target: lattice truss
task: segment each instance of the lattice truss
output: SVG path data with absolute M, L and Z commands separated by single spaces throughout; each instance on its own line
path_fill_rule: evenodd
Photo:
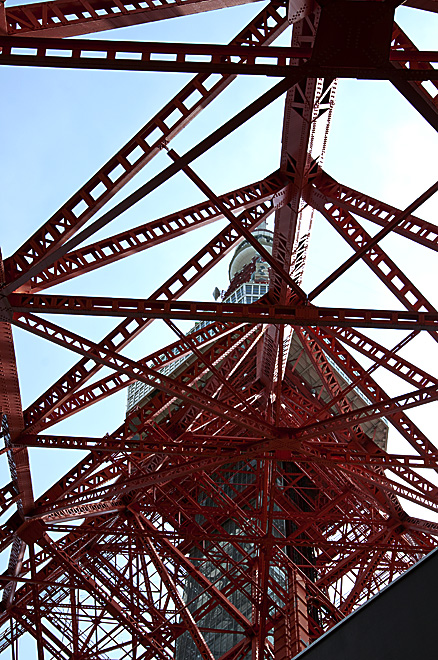
M 38 659 L 158 659 L 285 660 L 293 656 L 433 548 L 438 526 L 427 518 L 438 506 L 436 478 L 438 450 L 405 411 L 438 399 L 438 378 L 402 357 L 400 351 L 422 331 L 438 341 L 438 312 L 380 245 L 390 231 L 430 252 L 438 250 L 438 227 L 413 214 L 438 188 L 436 184 L 403 211 L 335 181 L 322 167 L 337 78 L 388 79 L 432 127 L 438 129 L 436 52 L 420 52 L 393 20 L 397 2 L 277 0 L 253 7 L 255 16 L 228 45 L 153 43 L 65 38 L 206 11 L 238 5 L 246 0 L 56 0 L 1 9 L 0 64 L 34 66 L 194 73 L 194 77 L 164 107 L 2 265 L 0 397 L 3 435 L 11 477 L 1 491 L 0 549 L 9 555 L 7 570 L 1 575 L 0 650 L 17 655 L 17 639 L 30 634 L 36 641 Z M 146 300 L 52 294 L 44 290 L 164 242 L 171 252 L 174 238 L 222 218 L 222 230 Z M 286 95 L 280 167 L 262 180 L 218 196 L 191 167 L 191 163 L 281 96 Z M 187 291 L 245 239 L 270 267 L 269 292 L 254 304 L 192 301 Z M 78 354 L 80 360 L 23 412 L 20 398 L 11 327 L 15 326 Z M 170 142 L 237 77 L 247 74 L 274 77 L 270 89 L 180 156 Z M 204 202 L 93 243 L 93 234 L 177 174 L 184 173 L 207 198 Z M 149 393 L 113 433 L 100 437 L 48 435 L 50 427 L 136 382 L 150 386 Z M 319 306 L 314 300 L 361 259 L 399 301 L 397 309 L 382 310 Z M 323 216 L 350 247 L 352 256 L 309 293 L 300 286 L 313 209 Z M 35 501 L 27 447 L 86 449 L 87 456 Z M 177 340 L 138 361 L 125 357 L 124 348 L 156 319 L 163 319 L 176 332 Z M 116 328 L 100 341 L 92 341 L 46 319 L 61 314 L 122 317 Z M 142 168 L 166 149 L 171 164 L 108 210 L 103 208 Z M 274 223 L 272 255 L 250 233 L 270 216 Z M 408 453 L 389 453 L 384 436 L 387 422 L 407 443 Z M 396 346 L 379 344 L 368 328 L 405 330 Z M 386 393 L 372 375 L 378 367 L 397 377 L 398 389 Z M 186 336 L 174 322 L 179 320 L 207 321 Z M 410 0 L 410 7 L 437 12 L 437 0 Z M 273 43 L 293 23 L 291 47 Z M 423 507 L 424 518 L 407 515 L 406 501 Z M 176 370 L 166 375 L 159 370 L 183 358 Z M 372 359 L 367 369 L 359 355 Z

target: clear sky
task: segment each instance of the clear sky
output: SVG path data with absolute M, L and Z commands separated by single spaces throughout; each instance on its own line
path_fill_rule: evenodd
M 191 78 L 185 74 L 172 74 L 1 67 L 0 77 L 3 90 L 0 176 L 3 191 L 0 201 L 2 255 L 9 256 L 79 187 Z M 340 81 L 324 169 L 340 181 L 403 209 L 437 179 L 436 157 L 438 142 L 436 133 L 388 82 Z M 193 167 L 218 195 L 263 177 L 279 167 L 283 97 L 195 162 Z M 226 224 L 215 224 L 61 285 L 53 292 L 136 297 L 146 297 Z M 97 34 L 94 38 L 110 39 L 226 43 L 264 6 L 260 3 Z M 22 331 L 14 331 L 24 409 L 76 360 L 77 356 Z M 272 79 L 241 76 L 171 143 L 181 154 L 275 83 Z M 204 197 L 182 173 L 95 235 L 90 242 L 201 201 Z M 365 266 L 359 263 L 316 301 L 330 305 L 400 309 L 400 305 Z M 315 218 L 303 287 L 310 290 L 352 253 L 323 218 Z M 433 303 L 436 298 L 435 255 L 397 236 L 390 236 L 381 244 Z M 100 436 L 115 429 L 123 420 L 127 396 L 124 391 L 50 429 L 54 433 Z M 31 463 L 36 497 L 80 458 L 80 452 L 54 450 L 31 450 Z M 402 7 L 397 10 L 396 19 L 419 48 L 436 49 L 438 16 Z M 163 322 L 158 321 L 127 348 L 124 354 L 138 358 L 175 339 Z M 97 341 L 116 325 L 115 320 L 55 316 L 54 321 Z M 228 258 L 187 294 L 186 299 L 212 300 L 213 287 L 226 288 Z M 403 353 L 433 373 L 437 366 L 437 345 L 424 334 Z M 111 206 L 170 163 L 163 152 L 111 201 Z M 435 429 L 436 403 L 408 413 L 438 445 Z M 376 377 L 395 394 L 411 390 L 408 385 L 378 371 Z M 436 223 L 437 198 L 421 208 L 418 214 Z M 388 334 L 371 333 L 388 346 L 400 340 L 400 331 Z M 2 484 L 10 479 L 5 456 L 0 457 Z M 403 444 L 393 433 L 390 447 L 402 452 Z M 290 29 L 276 43 L 290 44 Z M 377 227 L 364 223 L 371 234 Z

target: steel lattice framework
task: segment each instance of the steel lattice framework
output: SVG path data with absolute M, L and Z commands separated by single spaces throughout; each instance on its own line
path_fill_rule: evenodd
M 436 546 L 438 524 L 406 514 L 400 499 L 437 511 L 438 487 L 421 468 L 437 471 L 438 449 L 407 415 L 406 410 L 438 399 L 438 379 L 399 354 L 420 331 L 438 339 L 438 311 L 385 252 L 380 241 L 392 232 L 433 252 L 438 250 L 438 226 L 416 217 L 416 210 L 438 190 L 438 182 L 402 211 L 334 180 L 321 168 L 337 78 L 388 79 L 434 129 L 438 129 L 437 76 L 438 52 L 421 52 L 393 20 L 398 1 L 271 0 L 228 45 L 124 42 L 69 37 L 244 4 L 245 0 L 56 0 L 0 9 L 0 65 L 194 73 L 194 77 L 147 124 L 11 256 L 1 262 L 0 351 L 0 410 L 11 479 L 0 491 L 1 514 L 12 508 L 0 529 L 1 550 L 10 554 L 8 568 L 1 577 L 0 652 L 10 647 L 14 658 L 17 640 L 27 632 L 35 638 L 38 658 L 87 659 L 184 660 L 183 644 L 202 660 L 288 660 Z M 165 242 L 220 219 L 226 219 L 226 227 L 146 299 L 51 294 L 50 287 Z M 193 161 L 286 93 L 280 168 L 264 179 L 219 196 L 191 168 Z M 270 266 L 269 292 L 254 305 L 186 300 L 190 288 L 245 239 Z M 16 326 L 78 354 L 79 361 L 25 410 L 22 410 L 11 327 Z M 240 74 L 277 77 L 270 89 L 181 156 L 169 143 Z M 178 173 L 183 173 L 207 196 L 207 201 L 96 242 L 87 242 L 96 232 Z M 352 256 L 309 293 L 300 286 L 305 253 L 301 218 L 303 205 L 320 213 L 352 249 Z M 134 407 L 114 432 L 104 437 L 49 435 L 52 426 L 137 381 L 149 385 L 152 393 L 141 407 Z M 315 298 L 361 259 L 399 301 L 403 311 L 317 306 Z M 87 449 L 87 456 L 35 501 L 34 496 L 27 447 Z M 165 319 L 179 339 L 136 362 L 122 352 L 155 319 Z M 115 329 L 97 343 L 57 325 L 55 313 L 121 317 Z M 164 148 L 171 164 L 108 210 L 103 207 Z M 409 454 L 391 454 L 369 436 L 369 424 L 384 417 L 410 445 Z M 407 394 L 385 392 L 372 375 L 379 366 L 405 382 Z M 368 328 L 409 330 L 395 347 L 387 348 L 366 334 Z M 250 233 L 272 214 L 275 220 L 272 255 Z M 173 322 L 178 319 L 210 322 L 185 336 Z M 296 366 L 305 359 L 318 379 L 318 392 Z M 409 0 L 406 5 L 436 13 L 437 0 Z M 291 47 L 270 45 L 292 24 Z M 373 366 L 366 370 L 350 351 L 372 358 Z M 159 370 L 182 358 L 182 367 L 167 375 Z M 372 237 L 361 224 L 361 218 L 378 226 Z M 95 377 L 102 367 L 109 367 L 109 376 Z M 291 358 L 293 341 L 301 353 Z

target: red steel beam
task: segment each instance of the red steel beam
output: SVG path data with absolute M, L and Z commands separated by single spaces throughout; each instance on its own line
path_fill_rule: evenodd
M 66 566 L 60 565 L 53 561 L 52 552 L 47 546 L 44 540 L 44 534 L 45 525 L 41 524 L 41 521 L 37 521 L 24 525 L 19 529 L 19 533 L 29 541 L 33 537 L 37 538 L 39 543 L 43 549 L 36 557 L 41 567 L 38 576 L 38 584 L 45 586 L 48 577 L 53 584 L 53 579 L 61 579 L 59 586 L 64 589 L 66 585 L 62 582 L 66 572 L 68 576 L 69 583 L 71 574 L 69 561 Z M 74 534 L 64 537 L 61 542 L 52 546 L 60 551 L 66 556 L 66 550 L 70 559 L 81 557 L 82 552 L 80 534 L 78 535 L 79 528 L 77 526 Z M 29 598 L 30 594 L 29 585 L 24 585 L 17 596 L 19 605 L 24 605 Z M 129 609 L 129 595 L 117 594 L 117 583 L 112 587 L 113 595 L 119 595 Z M 94 523 L 88 526 L 95 533 L 98 529 L 102 527 L 102 520 L 105 524 L 105 519 L 92 522 Z M 25 562 L 25 572 L 29 572 L 29 562 Z M 84 568 L 89 566 L 89 560 L 82 563 Z M 104 578 L 100 581 L 107 587 L 108 583 Z M 92 582 L 88 584 L 93 595 L 93 584 Z M 93 532 L 89 537 L 91 542 L 93 539 Z M 46 593 L 46 597 L 50 599 L 49 594 Z M 97 572 L 95 576 L 101 577 Z M 149 604 L 153 607 L 152 603 Z
M 21 497 L 17 492 L 15 484 L 11 481 L 4 486 L 0 488 L 0 516 Z
M 69 40 L 39 37 L 0 37 L 0 65 L 113 70 L 177 72 L 183 73 L 237 75 L 241 74 L 280 77 L 291 75 L 290 63 L 295 59 L 309 61 L 296 69 L 304 77 L 350 78 L 388 80 L 395 82 L 438 80 L 438 73 L 430 63 L 428 68 L 420 66 L 424 62 L 438 62 L 438 51 L 417 52 L 411 56 L 406 53 L 398 53 L 388 58 L 386 66 L 329 65 L 313 62 L 311 49 L 305 48 L 271 47 L 252 47 L 250 57 L 246 47 L 199 44 L 138 44 L 134 42 L 123 42 L 96 40 Z M 410 63 L 409 67 L 391 65 L 401 61 Z M 211 61 L 205 61 L 205 57 L 209 57 Z M 261 59 L 262 63 L 257 63 L 257 58 Z M 263 63 L 267 59 L 273 63 Z M 232 58 L 239 58 L 239 63 Z
M 390 371 L 415 387 L 422 387 L 434 384 L 438 384 L 438 379 L 428 373 L 407 360 L 398 354 L 393 350 L 385 348 L 375 340 L 368 337 L 354 329 L 330 328 L 327 332 L 337 337 L 340 341 L 368 357 L 374 360 L 376 364 Z
M 334 406 L 340 413 L 351 411 L 351 403 L 343 393 L 334 369 L 330 364 L 325 353 L 311 337 L 297 329 L 297 334 L 303 347 L 315 369 L 324 388 L 329 397 L 329 401 L 324 408 L 331 410 Z M 321 393 L 318 396 L 320 399 Z
M 356 477 L 359 483 L 363 481 L 373 487 L 377 486 L 385 492 L 406 499 L 411 502 L 434 511 L 436 510 L 438 500 L 436 495 L 426 495 L 403 485 L 398 482 L 388 478 L 382 473 L 378 473 L 373 470 L 368 470 L 362 466 L 350 465 L 344 465 L 341 469 L 345 472 Z
M 118 538 L 126 537 L 128 534 L 126 529 L 116 529 L 110 525 L 96 527 L 85 523 L 79 527 L 72 523 L 66 522 L 62 524 L 45 523 L 46 531 L 76 534 L 76 538 L 85 534 L 96 537 L 103 533 L 113 537 L 112 543 L 116 543 Z M 323 514 L 318 511 L 317 513 L 306 512 L 307 518 L 319 525 L 328 524 L 344 524 L 350 521 L 352 525 L 368 524 L 370 528 L 390 527 L 394 521 L 374 520 L 367 520 L 366 515 L 349 517 L 340 513 Z M 151 538 L 173 540 L 177 542 L 181 537 L 176 530 L 162 531 L 157 530 L 150 533 Z M 211 536 L 210 530 L 201 529 L 187 537 L 187 541 L 196 542 L 208 540 Z M 272 541 L 273 545 L 292 545 L 296 542 L 305 545 L 306 541 L 289 538 L 273 537 Z M 235 541 L 236 537 L 224 531 L 215 535 L 215 541 L 222 542 Z M 260 534 L 239 534 L 239 541 L 248 542 L 260 541 Z M 305 514 L 297 512 L 288 512 L 289 517 L 302 523 Z M 200 509 L 187 504 L 187 513 L 194 516 L 199 513 Z M 217 507 L 205 508 L 208 516 L 217 512 Z M 438 533 L 437 523 L 431 523 L 430 529 L 433 533 Z M 324 544 L 327 548 L 335 546 L 336 542 L 327 540 Z M 133 537 L 139 537 L 138 533 L 131 531 Z M 230 512 L 222 512 L 224 516 L 229 516 Z M 418 528 L 424 530 L 424 526 L 419 523 Z M 9 578 L 0 578 L 1 582 Z M 16 581 L 21 581 L 21 578 L 16 578 Z M 349 547 L 353 548 L 354 542 Z
M 299 336 L 302 344 L 308 354 L 310 359 L 318 373 L 321 380 L 330 396 L 335 397 L 325 406 L 324 410 L 328 415 L 329 409 L 333 409 L 334 404 L 342 412 L 346 414 L 352 410 L 352 404 L 343 394 L 338 381 L 331 366 L 327 361 L 326 355 L 310 337 L 306 334 L 298 331 Z M 407 481 L 410 485 L 414 484 L 419 490 L 423 490 L 425 494 L 430 495 L 437 490 L 431 482 L 423 483 L 416 473 L 410 470 L 406 470 L 404 465 L 395 465 L 398 476 Z M 363 442 L 357 434 L 358 429 L 351 429 L 350 435 L 348 439 L 350 446 L 357 446 L 361 449 Z M 366 446 L 374 445 L 365 435 Z M 375 452 L 378 453 L 379 449 L 375 445 Z M 315 446 L 315 453 L 318 454 L 318 450 Z M 312 453 L 312 447 L 309 447 L 310 452 Z M 320 418 L 322 414 L 315 415 Z
M 120 451 L 138 452 L 142 454 L 151 449 L 152 442 L 146 441 L 144 442 L 139 438 L 134 437 L 129 439 L 119 438 L 114 438 L 113 435 L 107 437 L 99 438 L 76 436 L 51 435 L 43 434 L 38 435 L 32 434 L 23 434 L 13 443 L 17 446 L 34 447 L 43 447 L 64 448 L 113 453 Z
M 225 390 L 228 390 L 228 392 L 234 400 L 236 405 L 239 406 L 242 411 L 248 410 L 249 414 L 252 414 L 258 417 L 262 420 L 264 419 L 260 413 L 253 407 L 251 407 L 241 394 L 233 385 L 230 381 L 229 374 L 223 374 L 213 363 L 214 360 L 209 356 L 202 353 L 197 347 L 195 342 L 191 342 L 189 338 L 188 342 L 192 352 L 200 362 L 205 364 L 205 366 L 212 377 L 220 382 Z M 171 320 L 166 320 L 166 324 L 184 341 L 184 334 Z M 216 344 L 215 342 L 215 353 L 216 351 Z
M 25 312 L 52 314 L 73 314 L 97 316 L 122 316 L 128 318 L 149 318 L 215 321 L 258 324 L 263 323 L 285 324 L 307 327 L 315 326 L 360 327 L 433 331 L 438 329 L 438 313 L 414 311 L 380 310 L 320 307 L 312 305 L 295 307 L 284 305 L 223 303 L 183 301 L 176 302 L 151 299 L 131 299 L 98 297 L 33 294 L 11 294 L 9 298 L 11 305 L 10 312 L 12 323 L 20 327 L 26 325 Z
M 45 645 L 42 632 L 41 619 L 40 602 L 38 591 L 34 582 L 32 586 L 34 609 L 36 621 L 36 632 L 37 648 L 38 660 L 44 660 L 44 647 Z M 31 567 L 31 575 L 33 582 L 36 580 L 36 571 L 35 558 L 34 543 L 29 543 L 29 551 Z
M 145 536 L 143 543 L 157 570 L 157 572 L 168 590 L 170 596 L 174 602 L 176 607 L 179 611 L 180 615 L 193 639 L 203 660 L 214 660 L 214 657 L 209 648 L 202 634 L 191 613 L 179 592 L 177 586 L 168 571 L 162 559 L 159 555 L 151 539 Z M 138 521 L 141 526 L 141 522 Z
M 29 609 L 25 610 L 21 610 L 18 606 L 11 608 L 11 617 L 19 624 L 23 627 L 21 634 L 26 631 L 36 639 L 38 639 L 36 630 L 38 625 L 37 620 L 37 615 Z M 69 649 L 48 627 L 41 624 L 41 629 L 44 633 L 43 645 L 54 657 L 62 657 L 59 653 L 65 653 L 64 657 L 68 658 Z
M 300 300 L 305 300 L 305 294 L 298 286 L 287 271 L 281 265 L 242 222 L 239 222 L 215 194 L 189 166 L 183 166 L 183 171 L 204 194 L 216 204 L 230 223 L 255 250 L 283 282 L 287 284 L 293 294 Z M 176 164 L 181 160 L 174 150 L 169 150 L 168 154 Z
M 363 453 L 360 443 L 353 438 L 349 444 L 351 448 L 355 445 L 355 451 L 342 444 L 338 445 L 334 443 L 323 443 L 324 447 L 321 450 L 320 443 L 314 442 L 306 443 L 301 445 L 303 452 L 308 451 L 311 456 L 306 457 L 311 461 L 315 459 L 318 463 L 326 460 L 340 463 L 340 467 L 348 470 L 351 466 L 354 471 L 364 465 L 367 469 L 364 474 L 371 474 L 370 469 L 376 468 L 376 479 L 383 475 L 378 466 L 384 466 L 393 472 L 399 479 L 403 479 L 409 486 L 417 489 L 417 496 L 419 492 L 435 502 L 438 492 L 437 487 L 431 482 L 423 478 L 410 467 L 426 466 L 435 469 L 436 465 L 433 461 L 422 457 L 405 457 L 387 454 L 376 446 L 372 447 L 372 441 L 367 442 L 367 448 L 370 453 Z M 301 463 L 303 458 L 298 459 Z
M 325 122 L 330 123 L 331 112 L 323 113 L 331 104 L 336 83 L 307 77 L 287 92 L 285 101 L 280 162 L 281 169 L 289 179 L 290 184 L 286 194 L 287 203 L 277 210 L 275 215 L 272 254 L 286 273 L 291 271 L 294 248 L 299 237 L 299 229 L 302 189 L 306 184 L 312 168 L 312 136 L 315 129 Z M 270 326 L 265 333 L 262 347 L 257 358 L 257 376 L 265 386 L 266 398 L 275 390 L 277 390 L 275 416 L 279 418 L 279 393 L 283 376 L 291 339 L 291 329 Z M 320 16 L 320 8 L 307 3 L 299 6 L 303 16 L 294 26 L 291 43 L 293 47 L 313 47 Z M 286 304 L 297 296 L 288 290 L 287 283 L 275 271 L 271 271 L 269 292 L 272 302 Z M 298 62 L 293 60 L 292 65 L 296 66 Z
M 438 4 L 437 0 L 406 0 L 405 5 L 411 7 L 427 11 L 434 12 L 438 12 Z
M 318 587 L 324 590 L 326 588 L 337 580 L 338 580 L 341 575 L 345 575 L 351 568 L 357 565 L 362 558 L 369 555 L 369 548 L 364 548 L 359 545 L 356 551 L 350 554 L 340 561 L 337 564 L 331 571 L 329 571 L 321 578 L 317 582 Z M 369 541 L 374 546 L 384 539 L 388 539 L 390 535 L 387 530 L 383 530 L 370 537 Z
M 186 365 L 184 369 L 172 377 L 175 388 L 186 385 L 196 389 L 202 389 L 202 393 L 213 399 L 218 400 L 222 406 L 235 408 L 243 416 L 249 411 L 250 416 L 265 424 L 264 419 L 254 406 L 249 405 L 243 396 L 236 397 L 233 395 L 226 397 L 217 395 L 223 386 L 221 383 L 217 388 L 217 382 L 222 383 L 212 371 L 211 367 L 220 372 L 220 376 L 227 376 L 232 389 L 235 384 L 231 379 L 236 362 L 240 362 L 242 354 L 252 350 L 257 342 L 261 332 L 260 328 L 256 326 L 248 330 L 243 328 L 232 335 L 214 343 L 201 358 L 196 358 Z M 172 405 L 178 402 L 177 410 L 181 405 L 184 411 L 185 404 L 178 401 L 178 396 L 170 396 L 162 391 L 142 402 L 141 406 L 133 407 L 126 416 L 125 423 L 125 431 L 127 438 L 132 434 L 149 428 L 150 423 L 159 420 L 161 415 L 165 414 L 171 421 L 175 413 L 172 409 Z M 169 441 L 167 432 L 161 431 L 165 444 Z M 211 416 L 211 412 L 204 410 L 203 415 Z M 200 414 L 198 406 L 194 406 L 196 414 Z M 229 423 L 221 419 L 220 423 Z
M 264 75 L 268 75 L 272 68 L 281 71 L 278 75 L 282 77 L 287 74 L 290 59 L 308 60 L 312 54 L 311 48 L 301 47 L 252 46 L 250 50 L 244 45 L 235 45 L 152 42 L 146 42 L 81 39 L 69 40 L 64 39 L 23 36 L 19 38 L 11 37 L 0 37 L 1 54 L 0 62 L 11 65 L 22 62 L 21 57 L 29 57 L 26 61 L 41 66 L 63 66 L 58 58 L 62 57 L 65 66 L 73 67 L 82 66 L 86 68 L 94 65 L 88 61 L 92 56 L 97 68 L 138 67 L 142 70 L 164 70 L 175 71 L 183 69 L 172 69 L 173 65 L 183 67 L 191 62 L 193 66 L 189 72 L 200 73 L 199 67 L 202 63 L 209 64 L 204 58 L 209 57 L 212 65 L 233 65 L 237 57 L 240 61 L 238 73 L 247 71 L 255 74 L 262 69 L 257 64 L 257 59 L 268 59 Z M 433 61 L 438 60 L 438 53 L 429 53 Z M 427 61 L 427 53 L 422 58 Z M 28 50 L 35 50 L 34 54 Z
M 23 429 L 23 416 L 20 389 L 18 377 L 14 345 L 11 325 L 5 320 L 0 321 L 0 422 L 3 422 L 3 415 L 7 415 L 7 425 L 9 433 L 13 438 Z M 5 274 L 4 263 L 0 252 L 0 286 L 5 285 Z
M 157 541 L 167 556 L 173 559 L 174 562 L 183 566 L 187 571 L 200 585 L 208 593 L 234 618 L 235 618 L 245 631 L 251 631 L 251 623 L 222 593 L 195 565 L 193 561 L 184 554 L 178 547 L 174 545 L 165 537 L 159 537 Z M 143 515 L 135 511 L 135 507 L 133 507 L 135 514 L 140 520 L 147 533 L 151 534 L 156 531 L 154 525 Z
M 438 452 L 427 456 L 413 456 L 402 454 L 389 454 L 377 448 L 375 452 L 371 453 L 349 448 L 347 445 L 331 443 L 316 442 L 302 443 L 303 451 L 307 448 L 314 455 L 315 460 L 319 460 L 343 464 L 378 466 L 382 465 L 390 467 L 394 465 L 401 464 L 408 467 L 419 468 L 435 468 L 438 458 Z M 308 456 L 301 454 L 294 453 L 292 460 L 302 461 L 309 460 Z
M 12 437 L 14 437 L 20 432 L 23 427 L 23 417 L 19 384 L 16 363 L 15 353 L 11 325 L 3 320 L 0 324 L 0 413 L 7 416 L 9 430 Z
M 0 323 L 0 419 L 1 429 L 8 452 L 9 469 L 16 489 L 19 495 L 18 506 L 21 513 L 25 514 L 33 507 L 33 490 L 28 453 L 26 448 L 12 449 L 9 443 L 20 433 L 24 426 L 23 414 L 12 330 L 10 323 L 3 319 Z M 4 284 L 4 276 L 3 261 L 0 253 L 0 284 Z
M 407 335 L 391 349 L 388 351 L 388 355 L 392 355 L 394 364 L 398 362 L 397 357 L 397 353 L 415 337 L 419 334 L 415 331 Z M 356 373 L 355 378 L 349 383 L 333 401 L 333 403 L 336 403 L 339 397 L 349 394 L 358 384 L 361 379 Z M 372 365 L 365 371 L 363 373 L 366 379 L 380 366 L 385 366 L 386 363 L 382 360 L 382 364 L 375 360 Z M 345 334 L 351 333 L 351 336 L 357 338 L 364 335 L 353 329 L 348 329 Z M 325 332 L 334 337 L 336 333 L 336 329 L 332 328 Z M 431 384 L 435 381 L 433 379 L 429 382 L 422 382 L 421 385 Z M 323 411 L 323 414 L 327 412 L 330 406 L 326 405 Z M 375 348 L 380 345 L 376 343 L 371 342 L 371 345 Z M 320 418 L 320 414 L 316 417 L 312 417 L 312 420 Z M 414 386 L 421 384 L 414 380 Z M 403 359 L 401 363 L 405 366 Z M 408 377 L 407 381 L 412 382 Z M 385 351 L 382 352 L 387 357 Z M 340 332 L 344 330 L 339 328 Z M 388 363 L 391 361 L 388 357 Z M 321 342 L 318 343 L 321 347 Z
M 310 347 L 312 347 L 315 355 L 310 357 L 316 369 L 320 371 L 320 379 L 328 384 L 326 386 L 330 393 L 336 395 L 332 402 L 326 405 L 324 409 L 313 417 L 321 418 L 321 412 L 329 413 L 329 407 L 332 407 L 335 402 L 339 401 L 342 405 L 341 412 L 348 413 L 351 409 L 350 401 L 342 396 L 342 392 L 337 395 L 340 389 L 338 381 L 332 372 L 329 364 L 325 365 L 327 359 L 324 351 L 320 349 L 317 344 L 315 349 L 316 340 L 312 340 L 304 333 L 298 331 L 303 346 L 309 343 L 308 353 L 311 354 Z M 423 481 L 417 473 L 409 469 L 402 463 L 394 462 L 392 467 L 399 478 L 403 479 L 411 486 L 413 485 L 427 495 L 434 495 L 438 492 L 436 486 L 432 483 L 426 480 Z M 354 446 L 361 451 L 363 447 L 363 440 L 365 440 L 365 446 L 369 452 L 372 447 L 375 455 L 385 454 L 365 436 L 363 439 L 352 433 L 348 439 L 350 448 Z M 318 446 L 308 446 L 310 452 L 314 451 L 319 458 L 319 454 Z M 412 383 L 417 387 L 417 383 Z
M 56 501 L 64 497 L 68 494 L 76 490 L 80 490 L 85 484 L 90 485 L 94 485 L 99 484 L 107 479 L 113 479 L 119 468 L 119 463 L 117 455 L 112 456 L 112 465 L 107 470 L 106 479 L 99 471 L 100 466 L 108 459 L 108 453 L 90 452 L 71 469 L 67 472 L 59 479 L 44 493 L 34 502 L 38 506 L 48 502 Z
M 400 410 L 406 410 L 438 399 L 438 389 L 435 385 L 430 387 L 420 388 L 413 392 L 365 406 L 361 407 L 350 412 L 341 414 L 333 417 L 328 420 L 324 420 L 304 427 L 295 432 L 290 431 L 284 436 L 305 440 L 328 434 L 339 429 L 346 428 L 388 415 Z M 254 446 L 263 446 L 258 441 Z M 279 441 L 273 441 L 274 444 Z
M 127 607 L 123 607 L 115 598 L 108 594 L 101 585 L 84 571 L 82 567 L 78 566 L 74 558 L 58 546 L 46 536 L 43 540 L 39 541 L 59 566 L 71 574 L 78 587 L 83 589 L 91 594 L 107 609 L 109 613 L 125 627 L 133 633 L 139 640 L 154 649 L 157 658 L 164 660 L 171 660 L 171 656 L 163 648 L 157 638 L 146 632 L 148 625 L 147 619 L 138 612 L 136 618 L 129 612 Z M 123 592 L 119 592 L 119 598 Z
M 260 387 L 242 389 L 242 374 L 247 377 L 249 365 L 254 362 L 254 353 L 264 329 L 260 329 L 257 335 L 253 335 L 244 342 L 221 363 L 222 374 L 226 375 L 234 388 L 240 389 L 245 400 L 259 410 L 261 414 L 266 414 L 255 399 L 254 395 L 259 393 Z M 193 406 L 182 406 L 178 412 L 172 412 L 167 409 L 174 419 L 170 419 L 171 429 L 180 435 L 179 429 L 189 427 L 193 429 L 207 425 L 210 432 L 223 432 L 224 426 L 223 421 L 213 417 L 205 411 L 201 411 Z M 217 398 L 228 405 L 239 407 L 238 402 L 225 396 L 225 391 L 222 384 L 214 376 L 209 378 L 203 390 L 214 398 Z M 147 416 L 150 404 L 144 407 Z

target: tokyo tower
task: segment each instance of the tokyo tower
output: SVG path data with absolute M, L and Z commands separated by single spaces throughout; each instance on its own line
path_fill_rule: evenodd
M 436 547 L 438 494 L 436 475 L 438 452 L 416 412 L 438 400 L 438 379 L 433 375 L 438 326 L 433 287 L 413 284 L 438 249 L 438 226 L 418 215 L 438 189 L 431 172 L 421 172 L 422 189 L 399 208 L 340 182 L 325 164 L 338 80 L 380 81 L 395 91 L 429 129 L 438 129 L 436 50 L 419 50 L 398 24 L 399 3 L 387 0 L 331 0 L 255 3 L 248 25 L 238 25 L 229 44 L 182 41 L 82 37 L 95 32 L 143 25 L 147 35 L 177 16 L 182 30 L 189 15 L 207 12 L 213 26 L 246 2 L 207 0 L 55 0 L 0 8 L 0 64 L 10 67 L 93 70 L 167 76 L 185 74 L 186 83 L 44 223 L 34 227 L 31 237 L 1 261 L 0 396 L 5 483 L 0 492 L 0 541 L 4 560 L 1 577 L 0 657 L 70 660 L 289 660 Z M 239 161 L 243 128 L 269 125 L 279 104 L 284 108 L 279 162 L 260 177 L 223 192 L 218 172 Z M 54 382 L 27 405 L 23 404 L 17 368 L 38 357 L 20 354 L 22 336 L 76 354 L 64 374 L 61 361 Z M 107 279 L 115 295 L 93 295 L 99 273 L 129 262 L 142 257 L 142 277 L 159 286 L 145 297 L 132 297 L 133 278 Z M 34 469 L 34 458 L 41 449 L 83 451 L 60 478 L 52 478 L 52 467 Z M 162 214 L 127 227 L 116 223 L 172 184 Z M 96 435 L 80 413 L 93 414 L 102 429 L 106 423 L 103 405 L 128 391 L 127 413 L 114 404 L 118 427 Z M 213 299 L 199 301 L 190 289 L 214 278 L 225 263 L 230 282 L 216 278 Z M 237 108 L 238 83 L 249 77 L 266 85 Z M 424 18 L 438 12 L 437 0 L 409 0 L 406 4 Z M 199 201 L 180 209 L 181 179 L 190 183 Z M 97 321 L 117 317 L 107 335 L 96 339 Z M 199 121 L 217 106 L 214 129 L 207 131 Z M 147 273 L 155 252 L 173 273 L 162 282 L 159 258 Z M 144 338 L 156 326 L 163 329 L 159 346 Z M 91 284 L 85 295 L 74 293 L 82 278 Z M 219 162 L 218 144 L 228 151 L 229 162 Z M 149 178 L 133 179 L 154 160 Z M 43 475 L 48 485 L 40 495 L 34 485 Z M 140 357 L 130 352 L 143 331 Z M 202 158 L 213 152 L 210 172 Z M 369 276 L 358 286 L 356 272 Z M 122 283 L 127 297 L 117 294 Z

